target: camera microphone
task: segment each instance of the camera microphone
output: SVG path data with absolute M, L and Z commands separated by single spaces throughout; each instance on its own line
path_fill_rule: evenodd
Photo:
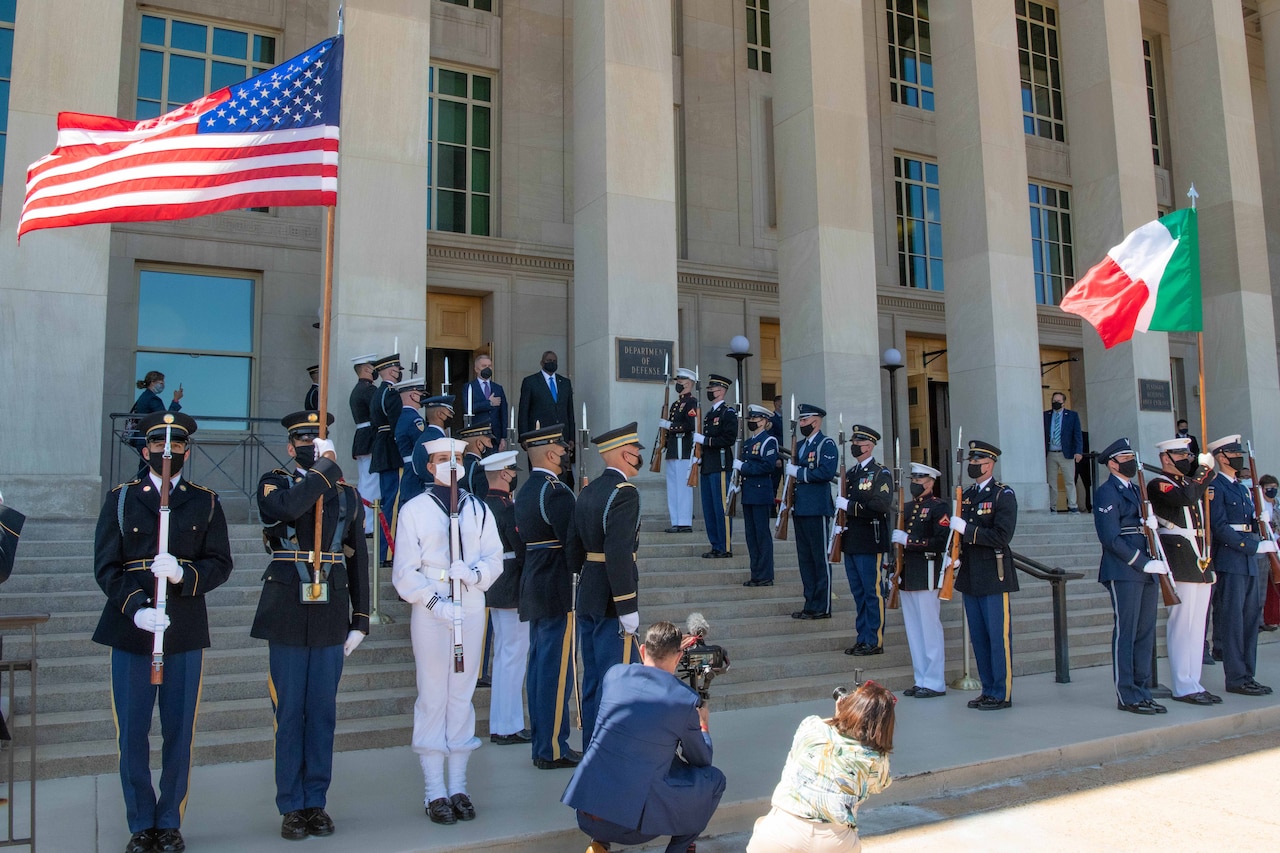
M 686 632 L 688 635 L 695 636 L 701 639 L 705 639 L 709 632 L 710 628 L 709 624 L 705 617 L 699 612 L 693 612 L 688 616 L 686 626 Z

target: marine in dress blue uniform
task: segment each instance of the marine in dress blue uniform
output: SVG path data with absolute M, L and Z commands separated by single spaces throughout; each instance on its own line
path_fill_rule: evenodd
M 377 387 L 371 400 L 370 420 L 373 437 L 371 450 L 370 471 L 379 476 L 379 492 L 383 500 L 382 511 L 394 536 L 394 505 L 398 498 L 400 471 L 403 463 L 395 441 L 395 428 L 403 406 L 393 386 L 402 376 L 399 353 L 377 359 L 373 368 L 382 384 Z M 388 543 L 380 540 L 378 557 L 380 566 L 386 563 Z
M 845 570 L 856 609 L 856 640 L 853 646 L 845 650 L 846 654 L 861 656 L 883 654 L 883 629 L 885 604 L 882 562 L 891 545 L 889 516 L 893 485 L 892 473 L 873 457 L 875 446 L 880 440 L 880 433 L 869 426 L 856 424 L 851 428 L 850 441 L 855 463 L 847 470 L 842 489 L 846 512 L 846 528 L 842 537 Z
M 948 522 L 961 538 L 961 565 L 956 569 L 955 589 L 963 594 L 971 641 L 982 686 L 981 696 L 968 702 L 968 707 L 983 710 L 998 710 L 1012 706 L 1012 628 L 1009 598 L 1019 587 L 1010 545 L 1016 526 L 1018 509 L 1015 491 L 993 477 L 994 465 L 1000 454 L 999 448 L 985 441 L 970 441 L 967 474 L 976 482 L 963 492 L 962 505 Z
M 104 502 L 95 531 L 94 578 L 108 597 L 92 640 L 110 647 L 112 707 L 118 733 L 119 769 L 131 838 L 126 853 L 145 853 L 152 850 L 179 851 L 185 847 L 180 830 L 188 790 L 194 729 L 202 678 L 203 650 L 211 644 L 204 596 L 227 580 L 233 567 L 226 521 L 217 494 L 182 478 L 180 472 L 188 454 L 187 442 L 198 426 L 192 417 L 176 412 L 155 412 L 139 422 L 151 470 L 142 478 L 115 487 Z M 160 474 L 166 428 L 171 429 L 172 449 L 168 551 L 158 555 Z M 149 735 L 156 700 L 159 704 L 163 743 L 159 797 L 152 786 Z M 163 684 L 150 684 L 154 630 L 164 624 Z M 178 579 L 166 580 L 166 613 L 158 614 L 154 600 L 159 576 Z
M 701 555 L 705 558 L 731 558 L 732 519 L 726 517 L 725 503 L 734 456 L 733 448 L 738 434 L 737 410 L 725 403 L 725 396 L 733 381 L 718 374 L 710 374 L 708 382 L 707 398 L 712 404 L 703 417 L 700 432 L 694 433 L 694 443 L 701 445 L 700 479 L 701 501 L 710 550 Z
M 1152 699 L 1150 688 L 1153 682 L 1152 662 L 1155 643 L 1158 589 L 1153 575 L 1167 571 L 1165 564 L 1148 551 L 1144 525 L 1157 526 L 1154 515 L 1148 520 L 1142 517 L 1143 496 L 1138 486 L 1130 480 L 1139 473 L 1136 457 L 1127 437 L 1113 442 L 1098 455 L 1112 475 L 1094 491 L 1093 505 L 1095 529 L 1103 550 L 1098 579 L 1109 591 L 1114 615 L 1112 638 L 1113 679 L 1118 710 L 1143 715 L 1162 713 L 1167 709 Z
M 426 388 L 424 379 L 410 377 L 393 384 L 392 390 L 398 394 L 402 408 L 394 429 L 394 441 L 402 463 L 398 495 L 393 515 L 398 514 L 398 509 L 423 491 L 424 485 L 411 466 L 415 446 L 428 439 L 424 434 L 426 423 L 420 409 Z
M 772 412 L 762 406 L 753 404 L 748 407 L 747 421 L 752 433 L 742 445 L 741 458 L 734 461 L 734 467 L 741 478 L 741 498 L 747 546 L 750 559 L 750 577 L 743 586 L 772 586 L 774 582 L 774 566 L 772 528 L 769 522 L 770 512 L 774 505 L 773 477 L 779 452 L 778 440 L 768 431 Z
M 1247 466 L 1239 435 L 1231 435 L 1210 443 L 1207 447 L 1219 467 L 1210 491 L 1209 516 L 1213 542 L 1213 563 L 1217 578 L 1219 602 L 1214 612 L 1215 634 L 1220 631 L 1223 668 L 1226 691 L 1244 695 L 1268 695 L 1273 690 L 1255 680 L 1257 635 L 1261 618 L 1262 604 L 1257 577 L 1259 571 L 1257 555 L 1276 552 L 1276 543 L 1262 540 L 1257 531 L 1254 505 L 1249 489 L 1239 482 L 1239 473 Z
M 797 554 L 805 601 L 803 609 L 790 614 L 795 619 L 826 619 L 831 617 L 831 601 L 830 592 L 831 574 L 827 550 L 834 509 L 831 485 L 838 475 L 838 448 L 835 440 L 822 433 L 821 426 L 827 411 L 818 406 L 806 403 L 799 406 L 798 426 L 803 438 L 797 446 L 795 458 L 786 467 L 787 474 L 795 479 L 794 506 L 791 511 L 792 523 L 795 533 Z
M 575 522 L 575 496 L 559 476 L 569 457 L 562 424 L 552 424 L 521 434 L 520 441 L 529 454 L 530 476 L 517 493 L 515 501 L 516 528 L 526 550 L 518 604 L 520 621 L 529 623 L 530 641 L 526 686 L 532 741 L 532 762 L 540 769 L 575 767 L 581 755 L 569 747 L 570 701 L 575 667 L 573 604 L 574 577 L 582 570 L 584 551 Z
M 636 633 L 639 627 L 637 550 L 640 519 L 640 494 L 629 478 L 639 471 L 644 461 L 635 422 L 593 437 L 592 441 L 607 466 L 602 474 L 581 490 L 574 512 L 575 527 L 586 552 L 576 604 L 578 635 L 583 660 L 582 723 L 584 749 L 591 740 L 602 693 L 604 675 L 613 664 L 633 662 L 636 649 Z
M 912 500 L 904 505 L 903 528 L 893 531 L 892 541 L 903 545 L 903 568 L 899 586 L 904 625 L 912 660 L 914 680 L 913 686 L 903 691 L 904 695 L 916 698 L 934 698 L 945 694 L 945 641 L 940 616 L 940 601 L 936 592 L 941 585 L 942 559 L 950 533 L 950 503 L 936 494 L 936 484 L 941 472 L 925 464 L 912 462 L 910 475 Z
M 362 498 L 371 508 L 372 502 L 381 498 L 379 479 L 370 469 L 371 453 L 374 435 L 370 419 L 370 406 L 375 390 L 372 380 L 373 374 L 373 363 L 377 358 L 376 352 L 352 357 L 351 362 L 358 379 L 349 396 L 348 403 L 355 429 L 352 441 L 352 456 L 357 464 L 357 487 Z M 365 519 L 365 534 L 371 536 L 376 519 L 373 512 L 367 512 Z
M 693 489 L 688 482 L 692 461 L 694 443 L 693 439 L 697 426 L 698 404 L 695 394 L 698 377 L 696 371 L 680 367 L 675 375 L 676 400 L 671 403 L 661 426 L 668 431 L 663 455 L 666 461 L 665 476 L 670 524 L 667 533 L 692 532 Z
M 318 447 L 319 413 L 303 409 L 280 420 L 289 435 L 287 451 L 297 464 L 293 471 L 277 468 L 260 477 L 256 501 L 264 524 L 264 538 L 273 559 L 263 575 L 263 588 L 250 635 L 269 642 L 269 691 L 275 718 L 275 750 L 276 807 L 283 817 L 281 835 L 290 840 L 333 834 L 335 826 L 326 811 L 328 790 L 332 777 L 334 735 L 337 718 L 336 698 L 344 660 L 369 632 L 370 573 L 367 546 L 363 533 L 364 509 L 357 491 L 343 481 L 341 467 Z M 320 538 L 322 595 L 314 588 L 314 566 L 308 555 L 316 548 L 315 516 L 317 501 L 323 501 Z

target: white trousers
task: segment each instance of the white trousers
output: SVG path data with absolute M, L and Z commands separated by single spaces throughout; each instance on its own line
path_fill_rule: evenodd
M 912 661 L 915 685 L 939 692 L 945 692 L 945 646 L 943 629 L 940 619 L 940 600 L 935 589 L 918 591 L 901 591 L 900 596 L 905 627 Z
M 517 733 L 525 728 L 523 692 L 530 645 L 530 624 L 520 621 L 517 609 L 490 608 L 489 613 L 493 626 L 493 646 L 492 683 L 489 726 L 491 733 L 505 735 Z
M 668 507 L 671 526 L 691 526 L 693 507 L 693 488 L 686 484 L 692 467 L 692 459 L 665 459 L 663 463 L 665 467 Z
M 357 488 L 361 496 L 371 503 L 380 499 L 380 481 L 378 475 L 370 471 L 371 455 L 365 455 L 356 457 L 358 472 Z M 372 508 L 366 508 L 365 523 L 365 535 L 371 534 L 374 530 L 375 518 Z
M 805 820 L 773 806 L 766 815 L 758 818 L 754 825 L 752 836 L 746 848 L 747 853 L 859 853 L 862 847 L 855 827 Z
M 475 733 L 475 711 L 472 701 L 481 662 L 480 655 L 485 625 L 484 610 L 468 611 L 463 620 L 464 673 L 454 673 L 452 625 L 435 616 L 422 605 L 414 605 L 411 614 L 411 638 L 416 667 L 417 699 L 415 703 L 412 749 L 419 754 L 437 753 L 446 754 L 472 751 L 481 744 Z M 448 609 L 451 604 L 437 604 Z
M 1185 696 L 1205 691 L 1201 679 L 1206 619 L 1213 588 L 1212 584 L 1175 581 L 1176 592 L 1183 603 L 1167 608 L 1167 650 L 1172 678 L 1172 691 L 1175 696 Z

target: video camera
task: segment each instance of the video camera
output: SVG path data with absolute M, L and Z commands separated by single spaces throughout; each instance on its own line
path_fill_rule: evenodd
M 688 681 L 689 685 L 699 696 L 702 703 L 708 701 L 710 696 L 709 687 L 713 679 L 730 668 L 730 662 L 727 653 L 723 647 L 707 644 L 704 639 L 709 631 L 709 624 L 702 614 L 694 612 L 688 618 L 686 628 L 686 643 L 693 641 L 682 653 L 677 669 L 677 676 Z
M 832 700 L 837 702 L 851 692 L 847 687 L 841 685 L 835 687 L 832 692 Z M 861 668 L 855 668 L 854 673 L 854 684 L 853 691 L 855 691 L 861 686 L 863 669 Z

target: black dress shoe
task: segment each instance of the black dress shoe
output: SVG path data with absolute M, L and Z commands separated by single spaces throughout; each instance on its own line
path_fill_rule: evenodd
M 866 643 L 858 642 L 853 646 L 845 649 L 843 654 L 850 655 L 861 655 L 866 647 Z
M 1257 688 L 1259 688 L 1263 691 L 1264 695 L 1269 695 L 1273 693 L 1273 691 L 1271 687 L 1261 684 L 1251 677 L 1247 683 Z
M 476 686 L 478 688 L 492 688 L 492 683 L 490 679 L 481 677 L 477 679 Z
M 1223 658 L 1223 652 L 1219 649 L 1215 649 L 1211 651 L 1211 656 L 1214 661 L 1221 662 Z
M 463 821 L 473 820 L 476 816 L 476 811 L 471 801 L 466 793 L 457 793 L 452 795 L 449 799 L 451 805 L 457 818 Z
M 457 822 L 457 816 L 450 801 L 442 797 L 430 801 L 424 810 L 433 823 L 451 825 Z
M 550 759 L 534 758 L 533 763 L 536 768 L 542 770 L 569 769 L 576 767 L 580 760 L 580 756 L 577 760 L 567 754 L 558 759 Z
M 185 842 L 178 828 L 167 828 L 165 829 L 156 829 L 153 850 L 159 853 L 182 853 L 186 848 Z
M 308 818 L 306 809 L 299 809 L 285 814 L 282 819 L 281 830 L 281 837 L 287 840 L 304 840 L 308 835 Z
M 125 853 L 150 853 L 155 850 L 154 844 L 156 831 L 153 829 L 147 829 L 132 834 L 132 835 L 125 849 Z
M 673 534 L 683 532 L 684 528 L 681 526 L 671 526 L 666 528 L 664 532 L 669 534 Z
M 527 744 L 532 742 L 531 735 L 526 735 L 525 730 L 522 731 L 514 733 L 502 735 L 498 734 L 491 734 L 490 739 L 492 743 L 499 745 L 508 745 Z
M 1002 700 L 989 696 L 977 705 L 977 710 L 990 711 L 1010 708 L 1012 704 L 1011 700 Z
M 392 560 L 382 560 L 379 565 L 380 568 L 392 568 Z
M 1266 695 L 1261 686 L 1255 686 L 1247 682 L 1234 687 L 1228 686 L 1226 692 L 1252 696 L 1259 696 Z
M 920 688 L 914 685 L 902 691 L 902 695 L 909 697 L 913 697 Z
M 335 830 L 334 822 L 324 808 L 314 807 L 307 810 L 309 814 L 307 818 L 307 831 L 310 836 L 325 837 L 333 834 Z
M 1208 651 L 1204 651 L 1202 658 L 1202 665 L 1207 666 L 1215 666 L 1217 662 L 1214 659 Z
M 1136 703 L 1128 704 L 1118 701 L 1116 709 L 1140 715 L 1154 715 L 1157 713 L 1154 708 L 1142 703 Z
M 707 559 L 712 558 L 716 558 L 721 552 L 717 549 L 712 548 L 708 551 L 701 554 L 701 558 Z
M 1173 701 L 1178 701 L 1183 703 L 1204 706 L 1211 706 L 1213 703 L 1207 694 L 1203 692 L 1181 696 L 1172 696 Z
M 1223 701 L 1221 697 L 1215 694 L 1213 694 L 1205 690 L 1201 695 L 1207 696 L 1212 703 L 1213 704 L 1222 704 Z
M 1266 632 L 1274 632 L 1280 629 L 1280 625 L 1275 625 L 1265 624 L 1260 626 L 1259 630 Z
M 814 613 L 810 614 L 809 618 L 816 620 L 828 619 L 832 618 L 832 614 L 828 611 L 823 613 Z
M 731 551 L 717 551 L 713 553 L 713 558 L 731 558 L 733 555 Z
M 792 619 L 809 620 L 813 618 L 813 614 L 804 610 L 799 611 L 795 611 L 790 614 Z
M 946 691 L 935 691 L 931 689 L 923 687 L 917 687 L 912 695 L 916 698 L 932 698 L 944 696 L 946 695 Z
M 1143 700 L 1142 704 L 1154 710 L 1155 714 L 1163 714 L 1168 712 L 1166 706 L 1160 704 L 1150 699 L 1146 700 Z
M 866 656 L 883 654 L 884 652 L 883 646 L 872 646 L 864 643 L 861 651 L 856 650 L 852 653 L 856 656 Z
M 989 698 L 986 694 L 982 694 L 975 699 L 969 700 L 966 704 L 969 709 L 976 709 L 985 700 Z
M 760 585 L 760 582 L 753 579 L 749 579 L 741 584 L 745 587 L 756 587 Z

